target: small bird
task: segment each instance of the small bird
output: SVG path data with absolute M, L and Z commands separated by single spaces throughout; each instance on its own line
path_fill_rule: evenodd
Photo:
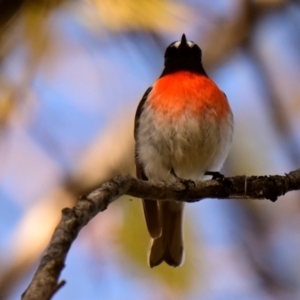
M 163 72 L 150 88 L 146 91 L 139 104 L 136 112 L 134 133 L 135 141 L 135 158 L 137 177 L 143 180 L 173 182 L 177 180 L 199 180 L 205 175 L 212 175 L 220 170 L 228 154 L 232 139 L 233 129 L 233 116 L 225 94 L 218 87 L 207 75 L 202 65 L 202 51 L 193 41 L 188 41 L 183 33 L 181 40 L 171 43 L 165 51 L 165 60 Z M 148 256 L 149 267 L 155 267 L 164 261 L 169 265 L 175 267 L 182 265 L 184 255 L 182 226 L 184 202 L 172 201 L 156 201 L 149 199 L 143 199 L 143 208 L 147 226 L 151 239 Z

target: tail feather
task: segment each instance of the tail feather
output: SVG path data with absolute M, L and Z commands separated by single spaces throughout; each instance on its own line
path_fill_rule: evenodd
M 176 267 L 181 265 L 183 261 L 183 239 L 182 234 L 183 212 L 183 203 L 179 203 L 174 201 L 168 201 L 159 203 L 160 218 L 162 226 L 162 233 L 160 237 L 152 239 L 149 252 L 148 261 L 151 268 L 158 265 L 164 261 L 171 266 Z
M 148 231 L 151 237 L 152 238 L 156 238 L 160 236 L 162 232 L 162 228 L 161 223 L 159 216 L 159 209 L 158 202 L 153 200 L 143 199 L 143 209 Z
M 148 255 L 148 263 L 151 268 L 156 266 L 160 264 L 164 261 L 165 245 L 166 240 L 162 238 L 162 235 L 161 237 L 153 239 L 151 239 L 151 243 Z

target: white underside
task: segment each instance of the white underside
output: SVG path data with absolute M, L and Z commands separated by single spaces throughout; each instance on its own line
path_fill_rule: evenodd
M 201 179 L 206 171 L 219 171 L 223 164 L 228 153 L 232 138 L 233 126 L 233 120 L 231 114 L 221 122 L 214 121 L 214 110 L 210 109 L 200 118 L 196 118 L 187 112 L 175 120 L 167 117 L 164 119 L 155 117 L 154 112 L 151 108 L 146 106 L 141 115 L 137 135 L 138 159 L 142 165 L 149 180 L 158 180 L 173 181 L 174 177 L 171 173 L 172 167 L 178 177 L 191 180 Z

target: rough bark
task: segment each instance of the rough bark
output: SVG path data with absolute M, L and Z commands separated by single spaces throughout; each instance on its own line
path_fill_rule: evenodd
M 64 265 L 67 253 L 82 227 L 86 225 L 96 214 L 106 209 L 108 205 L 121 196 L 125 195 L 162 201 L 167 200 L 172 200 L 188 202 L 195 202 L 206 198 L 229 199 L 268 199 L 274 202 L 279 197 L 290 191 L 296 190 L 300 190 L 300 168 L 282 176 L 277 175 L 271 176 L 238 176 L 213 180 L 191 182 L 193 181 L 180 181 L 173 183 L 141 181 L 129 175 L 118 175 L 109 181 L 104 183 L 97 189 L 86 196 L 82 196 L 74 208 L 67 208 L 62 211 L 62 218 L 54 233 L 49 245 L 42 256 L 40 264 L 29 286 L 22 296 L 22 300 L 37 300 L 50 299 L 59 288 L 64 285 L 64 281 L 59 282 L 59 277 Z

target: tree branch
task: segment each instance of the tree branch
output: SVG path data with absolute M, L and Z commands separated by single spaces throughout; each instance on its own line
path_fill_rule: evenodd
M 136 197 L 158 200 L 173 200 L 187 202 L 195 202 L 206 198 L 225 199 L 267 199 L 274 201 L 279 197 L 290 191 L 296 190 L 300 190 L 300 168 L 282 176 L 277 175 L 271 176 L 239 176 L 214 180 L 192 182 L 188 181 L 183 182 L 179 181 L 173 183 L 141 181 L 129 175 L 118 175 L 109 181 L 104 183 L 97 189 L 86 196 L 82 196 L 74 208 L 65 208 L 62 212 L 62 218 L 54 233 L 49 245 L 42 257 L 40 264 L 29 286 L 22 296 L 22 300 L 37 300 L 50 299 L 53 295 L 65 282 L 58 283 L 59 276 L 63 268 L 67 253 L 82 227 L 84 226 L 98 213 L 105 210 L 109 204 L 124 194 Z

